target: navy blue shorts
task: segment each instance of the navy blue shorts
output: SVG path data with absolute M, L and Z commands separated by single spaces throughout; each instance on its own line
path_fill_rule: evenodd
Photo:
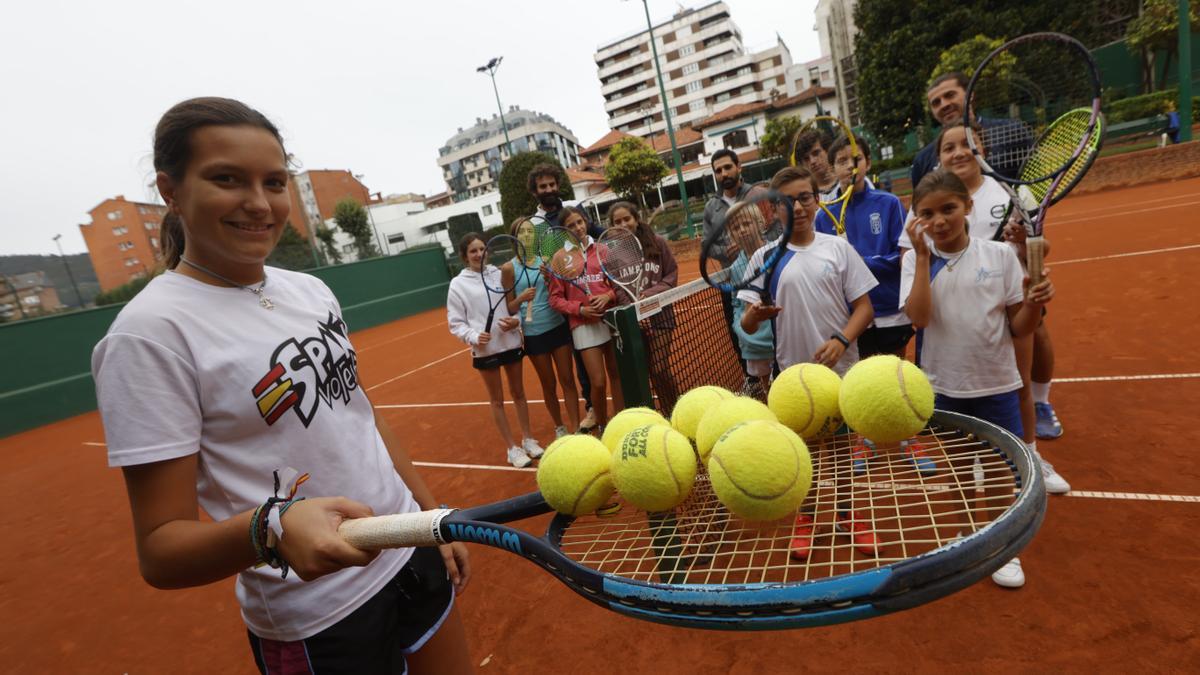
M 1020 414 L 1019 397 L 1019 389 L 1009 392 L 974 398 L 957 398 L 938 393 L 935 397 L 935 408 L 969 415 L 992 423 L 1005 429 L 1021 439 L 1023 435 L 1023 427 Z

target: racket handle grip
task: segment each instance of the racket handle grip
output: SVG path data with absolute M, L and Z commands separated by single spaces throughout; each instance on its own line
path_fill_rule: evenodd
M 1045 241 L 1043 237 L 1039 236 L 1030 237 L 1026 240 L 1027 264 L 1027 269 L 1030 279 L 1030 284 L 1035 285 L 1044 280 L 1045 276 L 1043 271 L 1044 267 L 1044 261 Z
M 527 303 L 525 315 L 525 319 L 527 323 L 532 321 L 533 317 L 533 300 L 531 300 Z
M 338 532 L 348 543 L 362 550 L 375 550 L 421 546 L 435 546 L 444 543 L 440 534 L 440 524 L 443 518 L 452 513 L 454 509 L 436 509 L 426 511 L 352 519 L 344 521 L 338 528 Z

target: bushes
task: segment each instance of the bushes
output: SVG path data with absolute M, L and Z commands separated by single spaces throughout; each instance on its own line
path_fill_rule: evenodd
M 141 291 L 157 273 L 150 275 L 135 279 L 122 285 L 100 293 L 95 296 L 94 301 L 97 306 L 122 303 L 129 301 Z
M 1148 94 L 1140 95 L 1109 102 L 1104 105 L 1104 111 L 1110 124 L 1152 117 L 1158 115 L 1165 114 L 1174 108 L 1174 104 L 1178 101 L 1178 89 L 1169 89 Z M 1192 101 L 1193 110 L 1200 110 L 1200 97 L 1194 97 Z

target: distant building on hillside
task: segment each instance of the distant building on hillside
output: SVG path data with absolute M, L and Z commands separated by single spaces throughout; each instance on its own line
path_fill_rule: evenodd
M 323 222 L 333 217 L 336 204 L 344 198 L 349 198 L 364 206 L 370 202 L 370 192 L 350 170 L 336 170 L 314 169 L 292 175 L 290 193 L 292 205 L 290 220 L 300 235 L 307 240 L 310 232 Z
M 57 311 L 62 308 L 56 289 L 43 272 L 38 271 L 8 276 L 0 277 L 0 320 L 9 321 L 40 316 Z
M 499 114 L 488 119 L 476 118 L 475 125 L 467 129 L 460 128 L 439 150 L 438 164 L 442 171 L 448 192 L 455 202 L 471 199 L 497 189 L 497 182 L 503 164 L 510 156 Z M 504 121 L 507 125 L 512 154 L 531 151 L 540 151 L 555 157 L 563 167 L 575 165 L 579 162 L 578 140 L 571 131 L 548 115 L 511 106 L 505 113 Z
M 90 222 L 79 225 L 94 270 L 101 290 L 106 291 L 152 273 L 162 259 L 160 236 L 161 223 L 167 212 L 165 205 L 129 201 L 122 195 L 105 200 L 89 211 Z

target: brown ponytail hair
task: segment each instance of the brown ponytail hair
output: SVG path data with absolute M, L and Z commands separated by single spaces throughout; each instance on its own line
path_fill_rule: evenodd
M 206 126 L 250 126 L 267 130 L 278 141 L 283 155 L 287 157 L 281 135 L 277 127 L 261 113 L 236 100 L 217 97 L 201 97 L 183 101 L 170 108 L 161 118 L 155 128 L 153 147 L 153 165 L 155 170 L 164 173 L 174 182 L 182 181 L 192 154 L 191 139 L 193 131 Z M 182 220 L 177 213 L 170 210 L 161 223 L 160 236 L 166 269 L 175 269 L 184 250 L 185 236 Z

